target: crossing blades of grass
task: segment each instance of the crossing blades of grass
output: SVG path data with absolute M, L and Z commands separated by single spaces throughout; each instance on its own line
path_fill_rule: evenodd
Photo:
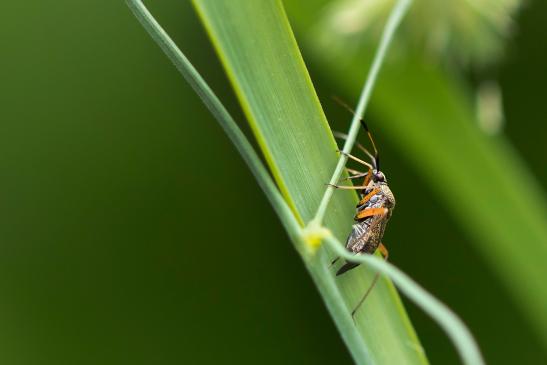
M 302 224 L 306 224 L 314 217 L 325 189 L 325 183 L 329 181 L 337 163 L 336 145 L 319 103 L 281 4 L 277 1 L 209 0 L 195 0 L 195 4 L 229 77 L 273 175 L 285 198 Z M 347 314 L 365 290 L 374 274 L 369 268 L 359 268 L 355 273 L 334 280 L 332 274 L 317 265 L 327 266 L 329 262 L 311 262 L 309 258 L 303 257 L 313 278 L 354 358 L 361 363 L 376 364 L 423 364 L 427 361 L 398 295 L 390 281 L 382 280 L 366 304 L 366 309 L 359 313 L 355 327 Z M 334 194 L 325 216 L 325 225 L 339 237 L 345 236 L 350 228 L 357 196 L 350 194 Z

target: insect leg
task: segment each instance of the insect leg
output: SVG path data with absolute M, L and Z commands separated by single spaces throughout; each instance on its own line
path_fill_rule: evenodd
M 331 186 L 338 189 L 349 190 L 361 190 L 366 189 L 370 181 L 372 174 L 372 169 L 369 168 L 368 172 L 364 175 L 362 174 L 353 176 L 343 180 L 356 178 L 365 177 L 363 184 L 364 185 L 358 186 L 347 186 L 332 184 L 328 184 L 326 185 Z
M 346 168 L 347 171 L 352 175 L 364 175 L 368 173 L 369 172 L 364 172 L 349 168 Z
M 341 181 L 345 181 L 355 179 L 366 177 L 369 174 L 367 173 L 362 173 L 364 174 L 359 174 L 351 176 L 348 177 L 341 180 Z
M 369 169 L 373 169 L 373 166 L 370 164 L 348 153 L 346 153 L 340 150 L 338 150 L 336 151 L 343 155 L 350 159 L 351 159 L 363 165 L 368 167 Z
M 371 284 L 352 312 L 351 315 L 353 319 L 356 313 L 360 307 L 364 302 L 376 284 L 379 278 L 380 274 L 378 271 L 375 275 Z M 387 261 L 389 256 L 389 253 L 386 247 L 381 243 L 380 244 L 378 248 L 378 249 L 384 258 L 385 261 Z
M 359 171 L 347 168 L 348 172 L 350 172 L 354 176 L 350 176 L 341 180 L 342 181 L 346 181 L 351 179 L 355 179 L 363 177 L 365 177 L 364 181 L 362 185 L 367 186 L 370 181 L 372 174 L 372 170 L 369 168 L 367 173 L 359 172 Z
M 362 190 L 367 188 L 367 186 L 350 186 L 342 185 L 330 184 L 330 183 L 325 185 L 333 187 L 337 189 L 348 190 Z
M 383 256 L 386 261 L 387 261 L 389 256 L 389 252 L 387 248 L 381 242 L 378 248 L 378 249 Z
M 367 186 L 372 176 L 372 172 L 373 166 L 366 162 L 352 155 L 339 150 L 338 151 L 339 153 L 346 156 L 346 157 L 364 165 L 368 167 L 368 171 L 366 174 L 356 171 L 357 170 L 348 169 L 349 172 L 354 174 L 357 173 L 357 175 L 344 179 L 345 180 L 363 177 L 365 177 L 365 179 L 363 185 L 365 187 L 358 187 L 357 189 L 341 187 L 337 185 L 327 184 L 329 185 L 338 188 L 349 190 L 358 190 L 362 189 Z
M 358 142 L 356 142 L 355 145 L 369 157 L 372 159 L 370 160 L 374 160 L 374 156 L 361 144 Z M 335 131 L 333 133 L 336 138 L 340 138 L 341 139 L 346 140 L 348 139 L 348 135 L 347 134 Z

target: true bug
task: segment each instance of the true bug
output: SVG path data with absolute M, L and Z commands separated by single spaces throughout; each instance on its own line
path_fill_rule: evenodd
M 374 150 L 374 155 L 361 145 L 357 145 L 371 160 L 370 164 L 350 154 L 346 154 L 347 157 L 367 167 L 368 171 L 364 172 L 351 169 L 347 169 L 351 176 L 347 179 L 355 179 L 364 178 L 363 184 L 355 186 L 332 185 L 335 189 L 356 190 L 360 196 L 360 200 L 356 207 L 355 223 L 346 241 L 346 248 L 357 255 L 362 254 L 374 254 L 378 248 L 386 261 L 388 257 L 388 251 L 381 241 L 386 227 L 396 203 L 394 196 L 389 187 L 385 176 L 380 169 L 380 161 L 378 151 L 371 133 L 365 121 L 361 119 L 360 123 L 367 134 Z M 352 318 L 372 290 L 380 276 L 378 272 L 373 279 L 372 283 L 351 313 Z M 341 275 L 359 265 L 359 263 L 347 261 L 337 270 L 336 275 Z M 343 107 L 354 113 L 352 109 L 340 100 L 336 99 Z M 342 139 L 347 136 L 338 134 Z M 339 259 L 337 258 L 331 263 L 333 264 Z

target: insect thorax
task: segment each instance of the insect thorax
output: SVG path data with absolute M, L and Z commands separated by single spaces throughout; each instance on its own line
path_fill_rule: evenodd
M 396 203 L 395 197 L 387 184 L 381 184 L 381 194 L 385 196 L 386 202 L 386 206 L 388 209 L 392 209 L 395 207 Z

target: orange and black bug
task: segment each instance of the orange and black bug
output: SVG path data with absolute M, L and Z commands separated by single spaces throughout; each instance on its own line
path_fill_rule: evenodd
M 385 176 L 380 169 L 380 163 L 379 154 L 369 129 L 365 122 L 361 119 L 361 124 L 367 133 L 374 151 L 374 155 L 361 145 L 356 145 L 371 158 L 371 164 L 347 153 L 347 157 L 367 167 L 367 172 L 348 169 L 351 175 L 348 179 L 364 179 L 361 185 L 354 186 L 330 185 L 338 189 L 357 190 L 361 198 L 356 207 L 355 223 L 346 241 L 346 248 L 357 255 L 362 254 L 374 254 L 378 249 L 386 261 L 388 257 L 388 251 L 381 241 L 386 227 L 396 203 L 394 196 L 389 187 Z M 352 318 L 367 297 L 379 278 L 378 272 L 369 287 L 352 312 Z M 347 261 L 336 272 L 337 276 L 357 267 L 359 263 Z M 337 100 L 340 104 L 353 113 L 352 109 L 342 102 Z M 339 259 L 337 257 L 333 264 Z M 340 137 L 345 138 L 342 134 Z

